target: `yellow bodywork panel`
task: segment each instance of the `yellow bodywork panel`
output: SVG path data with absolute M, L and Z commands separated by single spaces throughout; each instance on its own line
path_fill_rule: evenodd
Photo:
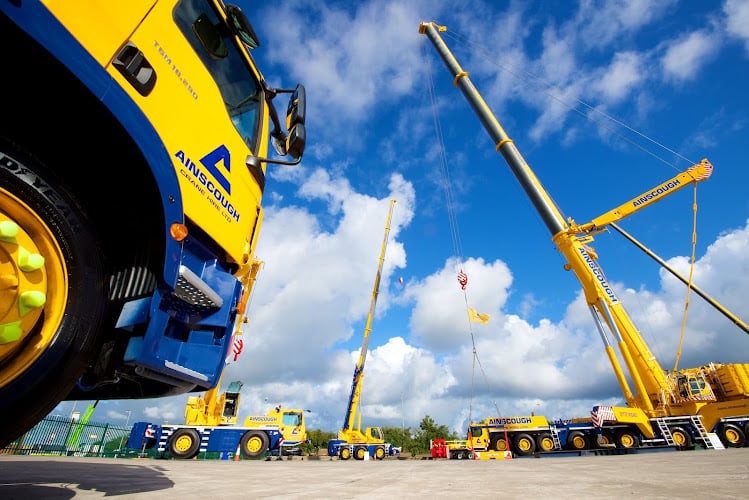
M 128 93 L 147 117 L 165 144 L 180 185 L 181 193 L 162 193 L 162 197 L 182 199 L 185 217 L 211 235 L 235 263 L 246 266 L 250 261 L 262 218 L 261 200 L 262 190 L 245 165 L 248 154 L 266 157 L 268 140 L 268 114 L 263 101 L 261 111 L 262 120 L 257 150 L 253 152 L 234 126 L 219 89 L 210 73 L 195 55 L 194 50 L 173 19 L 173 3 L 150 0 L 132 0 L 124 19 L 116 2 L 101 1 L 91 2 L 96 8 L 87 9 L 79 2 L 48 0 L 46 5 L 77 37 L 81 44 L 105 67 L 109 73 Z M 155 86 L 147 96 L 141 95 L 111 63 L 126 42 L 134 45 L 152 67 L 156 77 Z M 201 159 L 217 151 L 221 153 L 214 167 L 226 181 L 219 179 L 201 164 Z M 242 50 L 249 70 L 259 79 L 259 74 L 247 52 Z M 203 116 L 201 123 L 196 123 L 190 117 Z M 125 27 L 139 24 L 134 32 Z M 131 7 L 137 1 L 139 9 Z M 96 17 L 86 13 L 96 11 Z M 166 221 L 167 224 L 184 221 Z
M 94 0 L 85 2 L 64 0 L 43 0 L 42 2 L 55 16 L 103 67 L 107 66 L 125 41 L 130 37 L 133 26 L 137 26 L 156 2 L 156 0 L 128 0 L 126 9 L 121 7 L 119 2 L 115 2 L 108 0 Z
M 269 411 L 267 415 L 257 415 L 245 417 L 244 427 L 264 427 L 277 425 L 285 441 L 290 442 L 303 442 L 307 440 L 306 426 L 303 415 L 304 410 L 300 409 L 283 409 L 279 406 Z
M 545 416 L 539 416 L 532 415 L 528 416 L 519 416 L 499 417 L 487 418 L 482 425 L 494 426 L 501 427 L 508 430 L 527 429 L 533 429 L 541 427 L 548 427 L 549 423 Z
M 729 364 L 727 365 L 713 365 L 716 374 L 720 382 L 719 386 L 723 389 L 723 397 L 728 400 L 745 398 L 749 396 L 749 364 Z

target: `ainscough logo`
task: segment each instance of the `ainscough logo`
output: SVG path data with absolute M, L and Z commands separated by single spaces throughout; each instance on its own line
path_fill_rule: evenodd
M 271 423 L 276 422 L 276 418 L 275 418 L 271 416 L 248 416 L 247 420 L 260 423 L 262 422 L 267 423 Z
M 597 280 L 610 300 L 611 305 L 618 303 L 618 299 L 609 285 L 604 275 L 602 270 L 586 251 L 583 247 L 579 247 L 578 250 L 589 267 Z
M 669 191 L 681 185 L 681 181 L 674 179 L 663 184 L 654 189 L 650 192 L 645 194 L 641 197 L 633 201 L 633 207 L 637 207 L 642 204 L 659 197 L 665 194 Z
M 222 163 L 227 172 L 231 172 L 230 152 L 224 144 L 202 157 L 199 161 L 200 166 L 193 161 L 181 150 L 174 155 L 186 169 L 182 171 L 183 175 L 198 189 L 201 194 L 205 194 L 210 203 L 223 211 L 227 220 L 239 221 L 241 216 L 229 200 L 231 193 L 231 184 L 225 175 L 219 170 L 218 165 Z M 209 178 L 208 173 L 215 181 Z
M 488 424 L 491 425 L 497 425 L 520 424 L 528 424 L 532 422 L 531 417 L 503 417 L 501 418 L 490 418 Z

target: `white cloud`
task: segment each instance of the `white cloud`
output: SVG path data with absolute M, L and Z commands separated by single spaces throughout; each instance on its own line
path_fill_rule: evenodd
M 737 38 L 743 41 L 748 55 L 749 55 L 749 3 L 744 0 L 726 0 L 723 5 L 723 11 L 725 15 L 726 30 L 729 35 Z
M 714 58 L 720 45 L 720 38 L 706 31 L 695 31 L 669 43 L 661 60 L 665 77 L 679 81 L 686 81 L 696 78 L 703 66 Z
M 606 101 L 611 101 L 615 103 L 627 97 L 630 93 L 632 88 L 642 81 L 644 70 L 639 54 L 631 52 L 616 53 L 614 59 L 598 80 L 593 86 L 594 90 L 600 92 Z

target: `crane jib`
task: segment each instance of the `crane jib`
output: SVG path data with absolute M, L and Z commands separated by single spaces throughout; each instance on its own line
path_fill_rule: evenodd
M 640 198 L 633 200 L 633 207 L 637 207 L 642 204 L 652 200 L 666 194 L 671 190 L 678 187 L 682 185 L 681 181 L 675 179 L 662 184 L 664 185 L 659 186 L 652 191 L 646 194 Z

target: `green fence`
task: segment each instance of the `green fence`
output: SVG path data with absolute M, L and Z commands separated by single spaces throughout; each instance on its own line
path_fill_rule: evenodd
M 142 451 L 125 449 L 131 428 L 104 423 L 89 422 L 82 424 L 76 419 L 64 418 L 56 416 L 51 416 L 42 420 L 28 432 L 4 449 L 0 450 L 2 454 L 42 455 L 95 457 L 138 457 Z

